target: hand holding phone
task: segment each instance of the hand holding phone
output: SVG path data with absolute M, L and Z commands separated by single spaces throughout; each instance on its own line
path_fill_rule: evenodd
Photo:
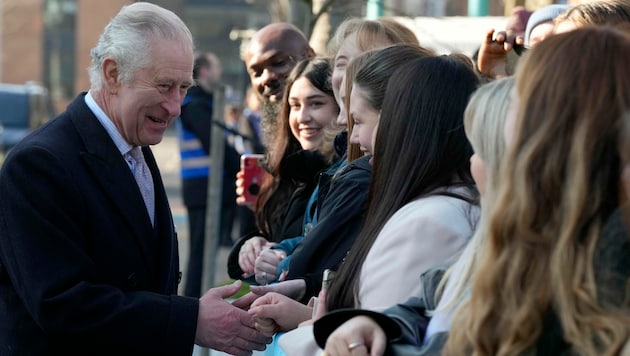
M 255 203 L 262 184 L 262 182 L 264 175 L 264 170 L 260 163 L 265 156 L 261 154 L 243 154 L 241 157 L 241 170 L 243 173 L 243 193 L 242 195 L 246 203 Z

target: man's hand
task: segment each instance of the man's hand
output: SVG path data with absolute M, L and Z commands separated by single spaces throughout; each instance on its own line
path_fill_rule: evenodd
M 199 299 L 199 308 L 195 344 L 222 351 L 234 355 L 251 355 L 251 350 L 264 350 L 266 344 L 270 343 L 271 339 L 255 329 L 251 316 L 245 311 L 224 301 L 224 299 L 233 295 L 238 292 L 242 283 L 238 281 L 231 285 L 211 289 Z
M 294 330 L 302 322 L 311 318 L 312 312 L 311 308 L 281 294 L 275 293 L 268 293 L 253 302 L 248 312 L 253 318 L 256 324 L 260 324 L 257 329 L 266 333 L 271 332 Z
M 240 309 L 247 311 L 255 300 L 260 297 L 260 296 L 251 292 L 250 292 L 245 295 L 239 298 L 232 302 L 232 305 Z

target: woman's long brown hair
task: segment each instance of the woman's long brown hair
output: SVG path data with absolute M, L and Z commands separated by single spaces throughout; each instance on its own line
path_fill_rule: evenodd
M 608 28 L 586 28 L 548 38 L 527 53 L 517 72 L 517 94 L 520 103 L 512 142 L 499 181 L 497 200 L 490 213 L 486 248 L 480 257 L 481 263 L 475 274 L 471 299 L 458 310 L 444 351 L 444 355 L 511 355 L 534 354 L 542 331 L 556 317 L 563 332 L 562 336 L 577 355 L 612 355 L 618 353 L 629 336 L 630 322 L 628 309 L 605 307 L 599 299 L 597 282 L 594 277 L 593 256 L 603 223 L 618 206 L 620 171 L 618 140 L 621 115 L 630 109 L 630 38 L 624 33 Z

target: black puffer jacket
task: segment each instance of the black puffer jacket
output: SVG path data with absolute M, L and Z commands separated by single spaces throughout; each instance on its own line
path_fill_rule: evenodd
M 329 268 L 336 270 L 343 260 L 359 233 L 364 221 L 368 198 L 369 188 L 372 176 L 372 168 L 368 161 L 370 157 L 363 157 L 350 163 L 336 172 L 325 172 L 320 175 L 317 215 L 317 223 L 308 234 L 298 245 L 292 255 L 288 273 L 286 279 L 305 279 L 307 289 L 302 302 L 306 302 L 321 289 L 322 274 L 324 270 Z
M 281 223 L 272 227 L 272 236 L 262 236 L 270 241 L 279 242 L 285 239 L 300 236 L 302 233 L 304 214 L 309 200 L 316 186 L 317 178 L 322 170 L 326 169 L 329 165 L 319 153 L 312 151 L 301 151 L 286 160 L 284 171 L 286 175 L 290 174 L 295 183 L 296 188 L 292 193 L 282 217 Z M 240 250 L 245 241 L 254 236 L 261 236 L 261 234 L 256 232 L 243 237 L 233 246 L 227 261 L 228 273 L 231 278 L 236 279 L 242 279 L 243 272 L 238 263 L 238 259 Z

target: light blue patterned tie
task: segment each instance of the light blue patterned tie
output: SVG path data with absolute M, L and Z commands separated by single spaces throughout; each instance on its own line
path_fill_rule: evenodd
M 151 173 L 144 159 L 144 156 L 140 147 L 136 145 L 129 153 L 133 159 L 133 174 L 140 190 L 149 216 L 152 224 L 154 224 L 154 188 Z

